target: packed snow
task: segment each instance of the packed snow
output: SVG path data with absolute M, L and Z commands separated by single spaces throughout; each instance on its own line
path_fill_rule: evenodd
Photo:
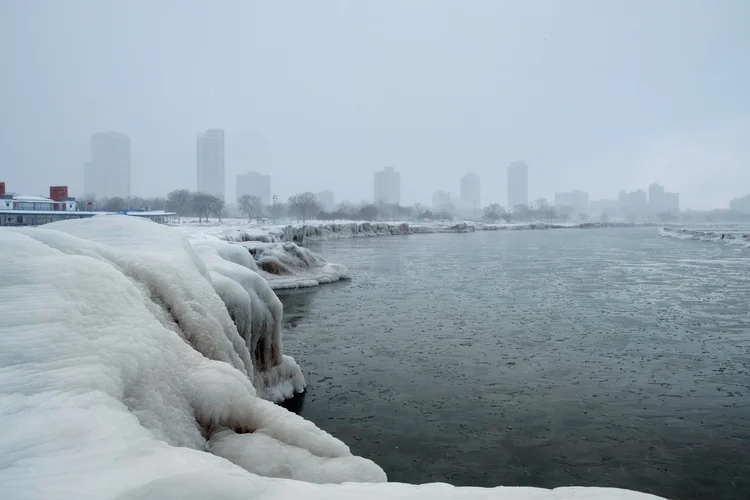
M 348 447 L 313 424 L 269 401 L 303 385 L 298 365 L 284 354 L 281 342 L 281 305 L 246 248 L 217 240 L 192 245 L 178 230 L 125 215 L 59 222 L 35 228 L 0 228 L 0 241 L 4 254 L 0 267 L 0 421 L 0 479 L 4 499 L 265 499 L 498 499 L 643 499 L 656 497 L 623 490 L 592 488 L 458 488 L 443 484 L 413 485 L 384 483 L 386 475 L 373 461 L 352 455 Z

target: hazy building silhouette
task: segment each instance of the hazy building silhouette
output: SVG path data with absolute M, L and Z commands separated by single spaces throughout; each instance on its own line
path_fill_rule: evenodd
M 225 200 L 225 173 L 224 150 L 224 130 L 211 129 L 197 135 L 197 191 L 213 195 Z
M 730 203 L 730 209 L 734 211 L 743 213 L 750 214 L 750 195 L 746 195 L 739 198 L 734 198 Z
M 628 217 L 643 216 L 649 211 L 648 202 L 648 196 L 645 190 L 639 189 L 629 193 L 623 190 L 619 194 L 618 200 L 622 214 Z
M 270 175 L 264 175 L 257 172 L 249 172 L 245 174 L 236 175 L 236 200 L 245 195 L 254 196 L 259 198 L 264 206 L 270 205 L 271 201 Z
M 437 213 L 444 212 L 451 212 L 451 196 L 449 192 L 443 191 L 436 191 L 432 197 L 432 208 L 433 212 Z
M 396 205 L 400 204 L 400 173 L 395 171 L 392 167 L 385 167 L 384 171 L 375 172 L 374 177 L 374 201 L 375 205 Z
M 326 190 L 316 193 L 317 200 L 320 205 L 322 210 L 327 211 L 332 211 L 334 207 L 334 192 L 327 190 Z
M 555 207 L 562 208 L 562 207 L 573 209 L 574 212 L 579 213 L 585 213 L 588 211 L 589 203 L 589 194 L 579 190 L 574 190 L 570 192 L 556 192 L 555 194 L 554 201 Z
M 111 132 L 93 134 L 91 138 L 91 160 L 84 165 L 84 195 L 100 198 L 111 198 L 115 197 L 128 198 L 131 194 L 131 145 L 130 138 L 123 133 Z
M 518 161 L 511 163 L 508 167 L 508 208 L 511 210 L 520 205 L 528 206 L 528 167 L 523 161 Z
M 462 206 L 468 209 L 476 215 L 481 207 L 481 196 L 480 177 L 470 171 L 461 178 L 460 187 L 460 198 Z
M 674 193 L 666 192 L 664 186 L 654 183 L 649 186 L 649 194 L 648 199 L 649 209 L 652 214 L 667 213 L 675 213 L 679 212 L 679 193 Z

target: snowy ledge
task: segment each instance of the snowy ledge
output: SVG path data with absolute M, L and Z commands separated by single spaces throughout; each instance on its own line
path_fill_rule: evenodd
M 594 488 L 458 488 L 443 484 L 412 485 L 384 483 L 386 474 L 372 461 L 352 455 L 348 447 L 310 422 L 268 401 L 305 385 L 298 365 L 283 353 L 280 328 L 281 306 L 247 248 L 214 239 L 193 246 L 177 230 L 135 218 L 114 216 L 60 222 L 34 228 L 0 228 L 0 242 L 5 256 L 0 262 L 0 424 L 5 431 L 0 435 L 0 480 L 4 499 L 312 499 L 556 499 L 643 499 L 656 497 L 623 490 Z

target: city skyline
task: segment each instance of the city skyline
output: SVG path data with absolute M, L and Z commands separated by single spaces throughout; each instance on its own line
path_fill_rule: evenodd
M 505 164 L 521 157 L 535 170 L 529 181 L 530 198 L 552 199 L 555 191 L 584 190 L 594 199 L 614 199 L 621 188 L 630 191 L 656 181 L 679 193 L 681 209 L 724 207 L 750 185 L 750 101 L 745 98 L 750 69 L 744 62 L 750 35 L 743 23 L 750 13 L 746 2 L 679 2 L 581 3 L 565 6 L 549 4 L 552 14 L 538 19 L 536 7 L 524 2 L 471 2 L 458 15 L 448 2 L 424 10 L 393 2 L 353 4 L 342 11 L 333 4 L 278 4 L 227 0 L 222 9 L 195 2 L 175 12 L 168 4 L 154 3 L 147 13 L 124 2 L 1 2 L 0 18 L 6 78 L 0 83 L 7 102 L 0 120 L 0 177 L 21 192 L 45 192 L 47 184 L 68 184 L 72 193 L 82 194 L 81 164 L 89 157 L 88 137 L 95 131 L 118 130 L 131 137 L 131 192 L 146 196 L 162 195 L 174 189 L 195 187 L 195 132 L 213 126 L 225 129 L 226 194 L 234 194 L 236 176 L 252 169 L 274 176 L 281 199 L 302 191 L 327 189 L 354 201 L 372 198 L 371 172 L 391 164 L 402 173 L 401 203 L 429 203 L 433 191 L 455 185 L 456 169 L 471 169 L 483 179 L 483 202 L 505 203 Z M 314 57 L 301 39 L 316 40 L 319 45 Z M 251 66 L 234 63 L 239 60 L 252 60 Z

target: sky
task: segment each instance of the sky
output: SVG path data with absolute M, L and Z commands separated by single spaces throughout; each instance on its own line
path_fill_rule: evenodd
M 272 192 L 284 199 L 298 192 L 331 189 L 338 201 L 372 200 L 373 172 L 389 165 L 401 172 L 402 204 L 429 203 L 436 189 L 458 194 L 460 176 L 471 170 L 482 178 L 482 203 L 506 203 L 506 165 L 517 159 L 528 163 L 530 198 L 553 198 L 555 191 L 586 190 L 592 199 L 616 198 L 620 189 L 635 190 L 656 181 L 681 194 L 681 208 L 726 208 L 730 198 L 750 193 L 750 3 L 746 0 L 450 0 L 265 1 L 241 0 L 0 0 L 0 178 L 11 192 L 45 194 L 50 184 L 68 185 L 75 196 L 83 190 L 83 165 L 90 157 L 90 135 L 103 131 L 125 132 L 132 141 L 132 192 L 153 197 L 180 188 L 196 189 L 196 134 L 210 128 L 225 129 L 227 198 L 234 199 L 235 175 L 253 170 L 272 175 Z

